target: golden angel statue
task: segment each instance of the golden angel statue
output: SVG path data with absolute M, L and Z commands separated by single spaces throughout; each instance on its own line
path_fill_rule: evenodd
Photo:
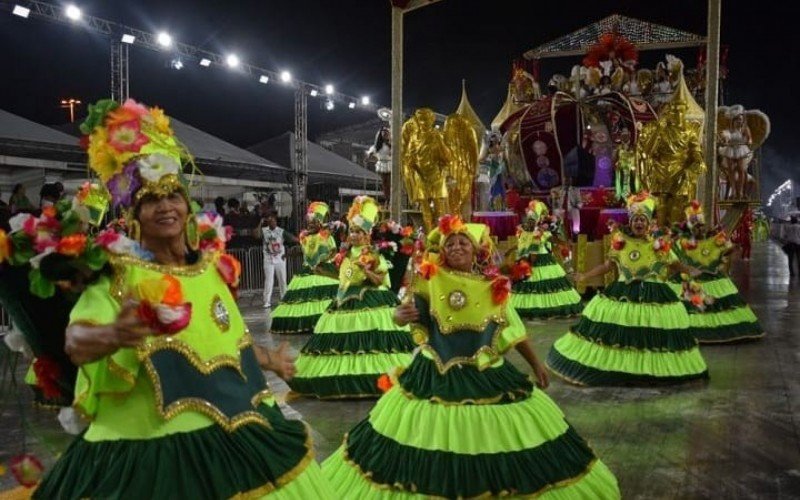
M 658 119 L 643 126 L 636 142 L 636 158 L 637 174 L 642 188 L 657 196 L 659 200 L 658 221 L 661 225 L 680 220 L 685 206 L 697 196 L 697 184 L 699 176 L 706 170 L 701 143 L 702 131 L 704 123 L 704 112 L 691 95 L 683 76 L 682 62 L 678 59 L 668 55 L 669 77 L 678 79 L 671 100 L 660 108 Z
M 462 213 L 464 206 L 469 204 L 478 161 L 478 140 L 477 135 L 469 120 L 458 114 L 450 115 L 446 120 L 442 131 L 435 126 L 435 113 L 426 107 L 415 111 L 414 115 L 404 124 L 402 131 L 403 149 L 402 172 L 410 202 L 419 204 L 426 230 L 433 229 L 439 217 L 447 213 Z
M 719 107 L 717 115 L 718 135 L 718 149 L 721 181 L 725 183 L 724 191 L 720 190 L 721 198 L 726 199 L 746 199 L 756 195 L 751 189 L 754 183 L 754 176 L 747 171 L 754 155 L 754 151 L 762 145 L 770 133 L 770 122 L 768 116 L 758 110 L 747 110 L 741 105 L 737 104 L 729 107 Z

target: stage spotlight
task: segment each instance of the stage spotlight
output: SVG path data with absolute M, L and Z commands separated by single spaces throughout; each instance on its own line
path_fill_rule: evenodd
M 160 32 L 157 36 L 157 43 L 163 47 L 170 47 L 172 44 L 172 38 L 168 33 L 164 32 Z
M 335 105 L 333 101 L 329 99 L 328 99 L 325 104 L 325 109 L 329 111 L 332 111 L 335 107 Z
M 365 106 L 369 105 L 370 103 L 370 98 L 367 96 L 363 96 L 361 99 L 361 104 Z
M 280 77 L 282 82 L 287 83 L 291 82 L 292 78 L 292 76 L 290 72 L 285 70 L 281 72 Z
M 351 102 L 348 104 L 348 108 L 350 109 L 354 109 L 356 107 L 356 103 L 355 102 Z
M 82 16 L 82 12 L 78 7 L 73 4 L 68 4 L 65 8 L 64 12 L 67 18 L 71 19 L 71 20 L 75 21 L 79 20 Z
M 259 77 L 259 82 L 263 84 L 267 84 L 269 81 L 269 77 L 265 75 L 263 75 Z
M 15 5 L 12 12 L 14 16 L 15 15 L 24 18 L 28 18 L 28 17 L 30 13 L 30 9 L 22 6 L 20 5 Z
M 184 65 L 181 59 L 177 58 L 171 60 L 170 64 L 171 68 L 177 70 L 181 70 L 184 66 Z
M 128 44 L 132 44 L 135 42 L 136 38 L 135 36 L 128 34 L 123 34 L 121 38 L 121 42 L 124 43 Z
M 202 58 L 199 64 L 204 67 L 209 67 L 211 64 L 211 60 L 210 60 L 206 58 Z
M 332 95 L 334 92 L 334 86 L 330 84 L 326 84 L 328 85 L 325 85 L 325 93 L 328 95 Z
M 231 54 L 226 57 L 226 61 L 227 65 L 231 68 L 235 68 L 239 66 L 240 62 L 239 58 L 236 54 Z
M 313 88 L 310 92 L 310 95 L 313 97 L 317 97 L 319 93 L 318 90 L 314 89 Z

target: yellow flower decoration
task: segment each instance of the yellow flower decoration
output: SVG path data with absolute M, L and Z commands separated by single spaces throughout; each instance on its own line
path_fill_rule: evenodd
M 174 134 L 170 126 L 170 121 L 168 116 L 164 112 L 164 110 L 158 107 L 154 107 L 150 109 L 150 114 L 153 120 L 153 125 L 160 133 L 171 136 Z
M 89 158 L 93 168 L 104 182 L 108 181 L 112 177 L 118 172 L 119 168 L 116 157 L 113 151 L 107 143 L 107 133 L 105 128 L 97 128 L 91 135 L 88 151 Z

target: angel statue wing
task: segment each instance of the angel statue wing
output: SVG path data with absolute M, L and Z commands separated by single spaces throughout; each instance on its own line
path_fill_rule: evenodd
M 745 114 L 747 125 L 750 130 L 752 139 L 751 150 L 755 151 L 757 149 L 763 144 L 769 135 L 771 130 L 770 120 L 766 114 L 759 110 L 747 110 Z
M 414 166 L 414 161 L 418 139 L 418 125 L 414 115 L 403 124 L 402 131 L 402 148 L 401 171 L 405 186 L 407 195 L 412 202 L 421 200 L 422 199 L 418 174 Z
M 443 132 L 445 141 L 451 154 L 448 166 L 448 179 L 451 179 L 453 189 L 450 193 L 450 209 L 455 213 L 460 213 L 463 205 L 470 203 L 473 183 L 477 171 L 479 148 L 479 141 L 474 128 L 468 119 L 458 114 L 452 114 L 445 120 Z

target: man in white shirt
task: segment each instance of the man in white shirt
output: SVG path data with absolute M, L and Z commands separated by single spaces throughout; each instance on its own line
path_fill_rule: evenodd
M 286 238 L 292 241 L 297 241 L 296 237 L 277 226 L 277 221 L 275 215 L 269 215 L 259 223 L 257 233 L 262 240 L 264 260 L 265 283 L 264 290 L 264 309 L 271 308 L 271 302 L 275 280 L 277 277 L 280 298 L 286 293 L 286 256 L 284 243 Z

